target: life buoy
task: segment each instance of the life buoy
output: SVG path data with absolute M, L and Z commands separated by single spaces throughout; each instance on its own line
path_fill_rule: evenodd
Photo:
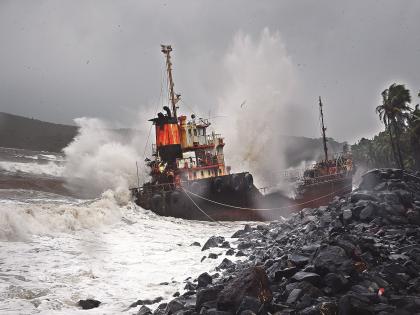
M 231 178 L 231 186 L 233 190 L 237 192 L 241 190 L 242 182 L 242 180 L 239 175 L 234 174 Z
M 253 176 L 251 174 L 247 173 L 244 177 L 244 185 L 247 190 L 251 190 L 253 187 Z
M 212 187 L 213 185 L 213 189 L 216 193 L 220 193 L 222 192 L 224 187 L 223 188 L 224 184 L 223 186 L 223 180 L 219 177 L 218 177 L 214 179 L 213 183 Z
M 151 210 L 158 214 L 163 215 L 164 209 L 164 199 L 162 195 L 160 194 L 156 194 L 152 197 L 151 202 Z

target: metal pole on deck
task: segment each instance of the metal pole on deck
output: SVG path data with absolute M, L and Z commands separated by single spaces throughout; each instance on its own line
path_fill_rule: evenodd
M 138 162 L 136 161 L 137 176 L 138 185 L 138 189 L 140 187 L 139 174 L 138 166 Z

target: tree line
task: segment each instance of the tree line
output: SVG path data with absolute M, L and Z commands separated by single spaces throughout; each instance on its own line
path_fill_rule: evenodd
M 402 84 L 398 84 L 394 83 L 382 92 L 382 101 L 380 105 L 376 107 L 376 112 L 384 126 L 384 131 L 382 131 L 371 139 L 362 138 L 357 143 L 352 146 L 353 159 L 357 165 L 363 165 L 370 168 L 383 167 L 394 167 L 404 169 L 415 169 L 420 170 L 420 109 L 418 103 L 414 108 L 410 105 L 412 100 L 410 91 Z M 417 96 L 420 97 L 420 91 Z

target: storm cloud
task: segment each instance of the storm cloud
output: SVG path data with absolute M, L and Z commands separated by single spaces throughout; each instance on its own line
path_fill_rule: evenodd
M 231 89 L 235 94 L 242 90 L 231 83 L 240 84 L 244 80 L 235 80 L 233 69 L 241 76 L 240 68 L 231 60 L 233 48 L 238 49 L 238 37 L 249 42 L 242 49 L 258 49 L 266 36 L 277 41 L 262 68 L 258 68 L 258 51 L 250 52 L 250 58 L 241 59 L 244 69 L 256 69 L 255 76 L 264 76 L 267 71 L 267 81 L 275 90 L 282 91 L 290 84 L 294 86 L 284 95 L 280 93 L 270 98 L 261 96 L 260 108 L 274 105 L 277 97 L 280 109 L 273 112 L 282 121 L 287 117 L 282 133 L 315 137 L 319 135 L 317 100 L 319 95 L 324 98 L 328 135 L 340 140 L 354 141 L 361 136 L 371 136 L 381 128 L 373 108 L 380 103 L 380 92 L 394 81 L 406 84 L 413 92 L 420 89 L 419 57 L 420 53 L 420 2 L 416 1 L 277 1 L 89 1 L 83 0 L 61 1 L 2 1 L 0 3 L 0 111 L 7 112 L 59 123 L 72 123 L 74 118 L 84 116 L 101 118 L 119 127 L 137 126 L 139 113 L 152 112 L 159 106 L 164 68 L 160 44 L 172 44 L 176 91 L 183 95 L 182 110 L 193 111 L 202 116 L 224 115 L 223 102 L 229 100 L 241 100 L 237 105 L 238 110 L 248 96 L 228 95 Z M 242 110 L 252 110 L 245 107 L 257 102 L 248 100 Z M 220 118 L 221 127 L 230 121 Z M 270 63 L 277 72 L 273 75 L 269 68 Z M 225 114 L 233 115 L 230 108 Z M 288 67 L 277 66 L 286 63 Z

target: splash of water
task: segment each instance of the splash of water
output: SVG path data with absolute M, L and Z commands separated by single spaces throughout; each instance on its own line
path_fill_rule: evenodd
M 78 118 L 75 121 L 79 127 L 79 132 L 72 143 L 69 144 L 64 150 L 66 161 L 65 168 L 63 173 L 71 189 L 83 196 L 95 196 L 109 189 L 115 192 L 121 202 L 127 201 L 129 197 L 128 187 L 137 182 L 136 173 L 136 163 L 142 155 L 141 149 L 143 148 L 144 142 L 141 135 L 137 134 L 130 134 L 122 141 L 121 136 L 114 130 L 98 119 L 88 118 Z M 144 177 L 145 173 L 142 168 L 140 175 Z M 140 162 L 139 167 L 144 166 Z
M 224 66 L 228 80 L 225 91 L 219 100 L 219 110 L 222 114 L 235 119 L 223 126 L 224 134 L 229 140 L 229 144 L 226 148 L 227 161 L 232 165 L 234 172 L 238 168 L 252 172 L 259 185 L 273 185 L 283 181 L 278 171 L 287 168 L 284 152 L 286 148 L 277 137 L 288 130 L 289 122 L 287 107 L 291 106 L 298 83 L 295 67 L 278 32 L 272 33 L 266 27 L 257 39 L 241 32 L 237 33 L 229 50 L 224 59 Z

